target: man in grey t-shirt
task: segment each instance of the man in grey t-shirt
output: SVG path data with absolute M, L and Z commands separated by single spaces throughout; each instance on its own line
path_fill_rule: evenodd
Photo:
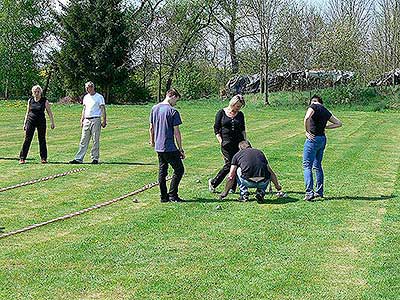
M 179 113 L 174 107 L 181 96 L 175 89 L 171 89 L 166 94 L 164 101 L 154 106 L 153 107 L 150 114 L 150 126 L 149 130 L 150 136 L 150 143 L 157 153 L 159 161 L 159 174 L 158 178 L 160 189 L 160 194 L 161 202 L 180 202 L 184 201 L 178 196 L 178 187 L 184 173 L 184 167 L 182 161 L 185 157 L 183 148 L 182 147 L 182 140 L 179 125 L 182 124 L 181 118 Z M 167 191 L 166 178 L 169 164 L 174 169 L 169 192 Z

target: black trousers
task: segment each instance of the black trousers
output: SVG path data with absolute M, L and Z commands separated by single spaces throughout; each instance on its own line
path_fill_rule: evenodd
M 231 163 L 233 157 L 239 150 L 238 145 L 234 144 L 229 144 L 225 146 L 221 146 L 221 151 L 223 155 L 224 160 L 224 164 L 222 168 L 218 173 L 212 180 L 211 182 L 214 188 L 215 188 L 223 181 L 230 171 Z M 236 188 L 236 176 L 232 188 L 234 191 Z
M 159 166 L 159 174 L 158 178 L 160 190 L 160 195 L 161 199 L 167 199 L 170 197 L 178 197 L 178 187 L 184 173 L 184 168 L 180 154 L 179 150 L 174 152 L 158 152 Z M 168 172 L 168 165 L 171 165 L 174 171 L 170 185 L 169 194 L 167 190 L 166 179 Z
M 39 144 L 40 154 L 41 159 L 47 160 L 47 156 L 46 135 L 46 118 L 30 118 L 29 116 L 26 122 L 25 133 L 25 138 L 20 154 L 20 159 L 26 159 L 34 134 L 36 128 L 37 128 Z

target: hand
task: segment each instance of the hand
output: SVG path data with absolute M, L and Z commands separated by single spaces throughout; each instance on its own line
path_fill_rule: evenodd
M 153 141 L 149 141 L 149 143 L 153 149 L 155 146 L 155 142 Z
M 101 124 L 101 125 L 104 129 L 107 125 L 107 122 L 105 121 L 104 120 Z
M 185 153 L 183 149 L 179 150 L 180 154 L 180 158 L 183 159 L 185 159 Z
M 275 187 L 278 192 L 282 190 L 281 184 L 280 186 L 279 184 L 275 186 Z
M 51 129 L 54 129 L 55 128 L 55 124 L 53 123 L 51 123 Z
M 315 135 L 309 132 L 306 132 L 306 137 L 310 140 L 314 140 L 315 136 Z
M 81 120 L 80 123 L 80 127 L 83 127 L 83 122 L 85 121 Z

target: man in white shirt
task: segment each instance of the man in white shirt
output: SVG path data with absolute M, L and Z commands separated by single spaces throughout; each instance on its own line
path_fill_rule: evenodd
M 87 92 L 83 99 L 83 108 L 81 118 L 82 133 L 78 151 L 74 160 L 69 162 L 73 164 L 78 164 L 82 163 L 88 147 L 91 136 L 93 139 L 93 144 L 91 154 L 92 164 L 99 164 L 99 142 L 101 127 L 105 128 L 107 124 L 106 118 L 105 101 L 103 96 L 95 91 L 94 83 L 90 81 L 85 84 L 85 88 Z

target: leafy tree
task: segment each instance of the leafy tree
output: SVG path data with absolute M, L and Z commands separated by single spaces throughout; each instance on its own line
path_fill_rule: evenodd
M 50 2 L 45 0 L 38 1 L 32 0 L 23 0 L 19 1 L 11 0 L 0 0 L 0 87 L 5 98 L 26 95 L 33 84 L 38 83 L 39 77 L 39 71 L 38 64 L 43 52 L 42 47 L 51 24 L 50 15 Z
M 58 16 L 58 21 L 60 26 L 61 48 L 59 56 L 59 63 L 60 71 L 64 79 L 66 87 L 75 94 L 79 94 L 82 89 L 84 81 L 91 80 L 104 91 L 106 101 L 110 101 L 112 87 L 128 78 L 127 66 L 129 41 L 126 35 L 127 30 L 124 15 L 123 5 L 124 1 L 120 0 L 78 0 L 73 2 L 68 6 L 64 6 L 61 12 Z

